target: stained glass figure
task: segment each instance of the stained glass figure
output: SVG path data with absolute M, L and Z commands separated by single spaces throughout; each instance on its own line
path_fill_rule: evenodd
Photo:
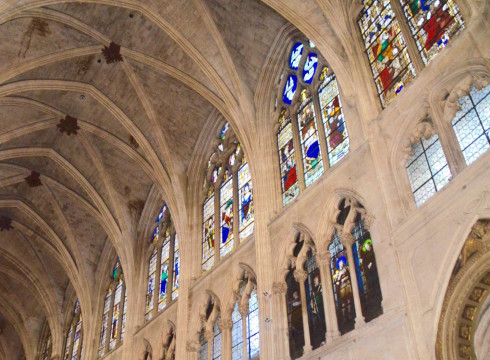
M 298 124 L 302 150 L 305 179 L 305 183 L 307 187 L 315 181 L 324 173 L 324 169 L 316 125 L 314 107 L 311 97 L 307 96 L 306 88 L 301 94 L 302 103 L 301 104 L 298 113 Z
M 283 92 L 283 102 L 289 106 L 292 102 L 293 98 L 297 88 L 297 76 L 295 75 L 289 75 L 285 84 Z
M 334 166 L 340 160 L 349 152 L 349 140 L 347 130 L 345 124 L 336 76 L 326 67 L 324 67 L 320 79 L 322 81 L 318 91 L 322 116 L 327 142 L 328 155 L 330 167 Z
M 416 74 L 409 55 L 403 35 L 389 0 L 363 0 L 364 7 L 359 16 L 358 21 L 361 32 L 377 89 L 383 107 L 385 107 L 412 81 Z
M 232 250 L 234 245 L 233 232 L 233 180 L 231 174 L 227 177 L 227 181 L 221 186 L 220 193 L 221 232 L 220 253 L 220 257 L 224 257 Z
M 215 231 L 214 218 L 214 194 L 205 201 L 203 208 L 203 217 L 204 221 L 203 228 L 202 256 L 202 270 L 207 271 L 213 266 L 214 262 L 214 235 Z
M 218 325 L 219 319 L 220 318 L 217 318 L 213 328 L 214 335 L 213 339 L 212 348 L 211 360 L 221 360 L 222 346 L 222 334 L 220 329 Z
M 111 329 L 109 346 L 109 350 L 111 350 L 115 347 L 118 335 L 118 331 L 119 319 L 121 308 L 121 302 L 123 283 L 121 279 L 116 287 L 115 292 L 114 302 L 112 316 Z
M 308 253 L 308 257 L 304 265 L 307 275 L 305 282 L 306 301 L 308 314 L 311 348 L 315 349 L 325 343 L 326 327 L 325 314 L 323 302 L 323 294 L 321 282 L 320 270 L 317 266 L 316 262 L 311 250 Z
M 122 342 L 124 338 L 125 328 L 126 320 L 127 302 L 127 289 L 125 289 L 124 302 L 122 318 L 121 331 L 120 341 Z
M 298 70 L 299 65 L 302 57 L 304 45 L 300 42 L 298 42 L 294 44 L 290 54 L 289 65 L 292 71 L 293 70 Z
M 145 319 L 149 321 L 152 317 L 153 303 L 153 299 L 155 291 L 156 264 L 157 262 L 157 252 L 156 248 L 155 248 L 149 259 L 148 282 L 146 298 L 146 304 Z
M 167 290 L 169 271 L 169 266 L 170 244 L 170 235 L 169 232 L 163 244 L 161 252 L 160 279 L 159 301 L 158 310 L 161 311 L 166 307 L 167 303 Z
M 165 204 L 161 209 L 161 211 L 159 213 L 156 221 L 157 223 L 161 221 L 166 213 L 167 209 L 167 207 Z
M 160 232 L 158 225 L 154 230 L 152 236 L 152 242 L 154 243 L 158 242 L 159 238 L 159 230 Z
M 232 360 L 239 360 L 243 359 L 243 334 L 242 317 L 239 311 L 238 300 L 235 304 L 234 309 L 232 315 L 232 323 L 233 321 L 232 330 Z
M 421 56 L 426 65 L 447 45 L 450 40 L 460 32 L 464 27 L 464 22 L 459 12 L 459 9 L 453 0 L 400 0 L 405 15 Z
M 176 233 L 174 240 L 174 266 L 172 286 L 172 300 L 175 300 L 178 296 L 179 289 L 180 271 L 180 252 L 178 238 Z
M 230 124 L 227 122 L 223 127 L 221 131 L 220 136 L 221 140 L 224 141 L 226 137 L 226 134 L 230 127 Z
M 259 324 L 258 301 L 257 294 L 254 289 L 250 295 L 249 304 L 249 311 L 247 317 L 247 322 L 246 326 L 247 332 L 247 347 L 248 359 L 252 359 L 259 355 L 260 344 L 259 339 Z
M 299 283 L 294 279 L 293 270 L 291 270 L 286 277 L 287 289 L 286 296 L 287 312 L 288 318 L 289 340 L 290 355 L 292 359 L 296 359 L 302 356 L 305 343 L 301 304 L 301 293 Z
M 409 159 L 406 167 L 415 201 L 418 207 L 422 204 L 438 191 L 442 189 L 451 179 L 451 173 L 444 153 L 441 144 L 437 135 L 434 135 L 428 139 L 422 136 L 418 142 L 412 144 L 411 149 L 413 155 Z
M 318 58 L 317 54 L 313 53 L 309 53 L 306 59 L 303 69 L 303 81 L 307 84 L 311 84 L 314 78 L 318 64 Z
M 102 322 L 102 326 L 100 334 L 99 349 L 98 354 L 99 356 L 103 356 L 105 352 L 106 339 L 107 337 L 108 319 L 112 294 L 112 290 L 109 288 L 107 292 L 104 300 L 104 304 Z
M 343 334 L 354 329 L 355 321 L 355 310 L 349 264 L 348 265 L 346 252 L 340 241 L 339 234 L 335 232 L 332 243 L 330 244 L 329 249 L 332 257 L 330 266 L 331 268 L 332 281 L 339 331 Z
M 248 163 L 244 163 L 238 171 L 238 181 L 240 204 L 240 241 L 242 241 L 252 234 L 254 225 L 254 214 L 253 193 L 253 189 L 249 167 Z
M 363 220 L 358 216 L 354 229 L 352 230 L 355 240 L 353 247 L 354 260 L 356 264 L 356 270 L 361 306 L 361 310 L 366 323 L 382 314 L 383 310 L 381 305 L 382 297 L 375 255 L 373 247 L 373 243 L 369 232 L 365 230 Z
M 284 206 L 297 197 L 299 193 L 299 184 L 298 180 L 294 147 L 293 140 L 293 131 L 290 116 L 286 117 L 284 109 L 279 119 L 280 126 L 277 137 L 281 174 L 281 179 L 283 198 L 283 204 Z
M 472 163 L 487 151 L 490 147 L 490 85 L 479 90 L 473 85 L 467 96 L 461 97 L 458 101 L 461 110 L 456 113 L 452 121 L 452 125 L 467 164 L 468 166 Z

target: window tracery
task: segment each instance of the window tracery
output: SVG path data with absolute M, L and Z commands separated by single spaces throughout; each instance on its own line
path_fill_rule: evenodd
M 78 299 L 76 299 L 73 314 L 72 320 L 68 329 L 65 343 L 64 360 L 80 360 L 82 351 L 83 332 L 82 323 L 82 317 L 80 304 Z
M 155 228 L 152 234 L 149 260 L 147 292 L 146 295 L 145 320 L 149 320 L 154 317 L 157 309 L 158 312 L 163 310 L 168 306 L 170 302 L 176 300 L 178 296 L 180 272 L 180 254 L 178 238 L 172 221 L 170 211 L 165 203 L 157 216 Z M 158 298 L 155 294 L 158 287 Z
M 254 225 L 254 213 L 253 188 L 249 166 L 239 143 L 227 122 L 220 131 L 219 142 L 214 153 L 209 158 L 203 189 L 204 194 L 203 211 L 202 263 L 202 272 L 210 271 L 215 262 L 229 254 L 237 245 L 245 240 L 253 233 Z M 219 234 L 219 246 L 215 243 L 216 235 Z M 236 226 L 236 214 L 238 214 L 238 226 Z
M 200 314 L 202 326 L 199 339 L 200 346 L 199 349 L 199 359 L 208 359 L 208 353 L 212 360 L 216 360 L 221 359 L 222 345 L 222 333 L 219 325 L 220 315 L 220 310 L 219 306 L 213 298 L 209 298 L 202 314 Z
M 447 45 L 450 40 L 463 30 L 464 26 L 464 22 L 457 5 L 453 0 L 400 0 L 406 18 L 420 54 L 425 65 L 426 65 Z
M 487 151 L 490 147 L 490 85 L 483 87 L 479 90 L 473 84 L 467 95 L 461 97 L 457 100 L 460 110 L 456 112 L 452 121 L 452 125 L 467 165 L 472 163 Z
M 411 141 L 411 145 L 407 152 L 410 156 L 407 161 L 406 168 L 414 198 L 417 206 L 419 206 L 429 199 L 433 195 L 440 190 L 450 181 L 452 176 L 440 141 L 438 136 L 435 132 L 429 119 L 427 119 L 420 123 L 418 134 Z
M 313 183 L 325 172 L 324 163 L 324 157 L 327 153 L 329 166 L 333 166 L 343 158 L 349 151 L 349 141 L 341 104 L 338 85 L 335 74 L 331 70 L 325 60 L 316 52 L 314 44 L 310 41 L 295 41 L 289 53 L 289 59 L 281 75 L 280 86 L 282 105 L 277 110 L 277 102 L 275 108 L 279 113 L 278 117 L 277 144 L 278 148 L 283 200 L 284 206 L 296 198 L 300 192 L 300 183 L 307 187 Z M 300 153 L 302 161 L 298 165 L 297 160 L 298 149 L 301 149 Z M 298 167 L 303 171 L 298 171 Z
M 127 299 L 127 292 L 124 279 L 124 276 L 119 258 L 117 258 L 110 276 L 111 280 L 104 299 L 104 303 L 99 343 L 98 355 L 100 357 L 113 349 L 123 341 L 123 334 L 125 327 Z

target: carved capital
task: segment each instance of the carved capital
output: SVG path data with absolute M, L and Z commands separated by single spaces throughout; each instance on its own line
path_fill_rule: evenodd
M 327 265 L 330 264 L 331 258 L 332 257 L 330 251 L 326 250 L 324 250 L 316 253 L 316 259 L 317 263 L 323 264 Z
M 287 290 L 287 284 L 284 282 L 274 282 L 272 286 L 273 293 L 276 294 L 285 294 Z
M 307 277 L 307 273 L 305 271 L 301 270 L 295 270 L 293 274 L 296 281 L 300 283 L 305 281 Z
M 231 329 L 233 325 L 233 321 L 230 319 L 223 319 L 223 318 L 219 320 L 219 326 L 222 331 L 226 330 L 230 330 Z
M 339 233 L 341 243 L 347 248 L 350 249 L 354 243 L 355 241 L 355 240 L 354 236 L 350 233 L 346 232 L 341 232 L 343 233 Z

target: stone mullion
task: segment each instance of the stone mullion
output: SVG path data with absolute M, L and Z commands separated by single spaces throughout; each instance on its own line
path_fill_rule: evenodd
M 166 305 L 167 307 L 172 298 L 173 279 L 174 269 L 174 262 L 175 240 L 175 230 L 172 230 L 170 237 L 169 256 L 168 275 L 166 293 Z
M 321 253 L 317 255 L 317 262 L 319 266 L 321 278 L 321 282 L 323 291 L 323 303 L 326 310 L 325 314 L 327 327 L 327 341 L 334 339 L 340 336 L 335 306 L 335 300 L 332 281 L 330 268 L 331 256 L 330 252 L 326 251 L 325 253 Z
M 248 314 L 248 302 L 246 306 L 240 305 L 239 308 L 239 312 L 241 316 L 242 322 L 242 356 L 243 360 L 248 358 L 247 333 L 247 329 L 246 322 Z
M 234 246 L 236 247 L 240 245 L 239 232 L 239 200 L 238 177 L 238 170 L 239 166 L 237 166 L 233 172 L 233 181 L 232 179 L 233 185 L 233 230 Z
M 113 288 L 111 292 L 110 304 L 108 314 L 107 325 L 106 336 L 105 349 L 104 353 L 106 354 L 109 350 L 109 346 L 111 339 L 112 327 L 113 311 L 115 296 L 115 287 Z
M 125 296 L 126 285 L 124 280 L 123 283 L 121 287 L 121 292 L 120 309 L 118 319 L 117 335 L 116 342 L 116 346 L 120 343 L 121 339 L 122 321 L 124 308 L 125 302 Z
M 275 351 L 280 351 L 275 353 L 275 358 L 285 359 L 289 357 L 289 352 L 286 350 L 289 349 L 289 333 L 287 315 L 286 298 L 287 284 L 284 282 L 274 282 L 273 285 L 273 312 L 275 309 L 274 318 L 278 320 L 273 322 L 275 335 L 278 337 L 277 340 L 278 346 L 275 347 Z
M 217 186 L 217 182 L 215 185 L 214 204 L 214 217 L 215 221 L 214 222 L 215 231 L 214 240 L 214 267 L 219 263 L 220 259 L 221 228 L 220 209 L 220 187 L 222 186 Z
M 358 288 L 358 280 L 355 265 L 354 259 L 352 253 L 352 247 L 355 241 L 355 239 L 353 235 L 349 233 L 342 233 L 341 236 L 341 241 L 345 248 L 347 256 L 347 260 L 349 265 L 349 271 L 351 279 L 352 285 L 352 290 L 354 298 L 354 302 L 356 314 L 356 324 L 365 324 L 365 321 L 362 315 L 362 309 L 360 301 L 360 296 Z
M 214 332 L 210 332 L 212 333 L 206 333 L 205 336 L 207 340 L 208 349 L 207 352 L 207 360 L 212 360 L 213 343 L 214 337 Z
M 222 335 L 222 354 L 221 358 L 224 360 L 231 360 L 232 358 L 232 354 L 231 350 L 232 346 L 232 338 L 231 331 L 233 323 L 231 319 L 220 319 L 219 321 L 219 325 L 221 329 Z
M 310 334 L 308 316 L 306 300 L 306 295 L 305 282 L 307 275 L 305 271 L 299 270 L 295 270 L 294 273 L 295 280 L 299 283 L 300 287 L 302 316 L 304 333 L 304 338 L 305 342 L 303 354 L 307 354 L 312 351 Z
M 322 112 L 318 96 L 318 92 L 314 92 L 312 95 L 312 99 L 314 107 L 316 125 L 317 125 L 318 136 L 322 155 L 322 160 L 324 165 L 324 169 L 330 167 L 330 164 L 328 154 L 328 149 L 326 141 L 326 135 L 323 123 Z
M 157 252 L 156 266 L 154 267 L 156 268 L 155 273 L 155 280 L 154 293 L 153 300 L 152 319 L 158 314 L 159 296 L 160 283 L 161 261 L 161 257 L 162 243 L 160 240 L 157 244 L 161 244 L 156 246 Z
M 293 136 L 293 142 L 295 150 L 296 163 L 297 169 L 297 175 L 299 182 L 300 193 L 306 189 L 304 169 L 303 158 L 303 153 L 301 145 L 298 122 L 296 113 L 291 113 L 290 118 L 291 116 L 291 121 Z
M 415 69 L 417 76 L 423 70 L 425 66 L 423 62 L 414 39 L 407 19 L 404 14 L 403 10 L 399 1 L 397 0 L 391 0 L 391 5 L 400 26 L 401 32 L 405 40 L 405 43 L 412 63 Z M 401 54 L 398 56 L 402 56 Z

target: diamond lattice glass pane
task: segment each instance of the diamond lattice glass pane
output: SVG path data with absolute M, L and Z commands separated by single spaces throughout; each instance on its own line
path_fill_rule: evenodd
M 471 110 L 471 111 L 455 124 L 453 125 L 460 145 L 463 151 L 484 132 L 481 126 L 475 110 Z
M 469 96 L 464 96 L 458 99 L 458 105 L 460 106 L 460 110 L 455 114 L 454 118 L 457 119 L 461 118 L 464 115 L 473 107 L 473 104 Z
M 475 107 L 479 116 L 481 122 L 485 131 L 488 131 L 490 128 L 490 97 L 487 97 Z
M 470 91 L 470 95 L 475 105 L 476 104 L 477 104 L 483 99 L 490 93 L 490 85 L 480 90 L 477 89 L 473 86 L 471 90 Z M 487 101 L 489 101 L 488 98 Z
M 445 167 L 436 174 L 434 176 L 434 181 L 436 186 L 436 190 L 439 191 L 450 181 L 451 177 L 451 173 L 448 166 L 446 165 Z
M 436 134 L 427 139 L 423 136 L 421 137 L 421 141 L 423 145 L 424 148 L 427 149 L 434 143 L 439 140 L 438 135 Z
M 469 146 L 463 151 L 463 154 L 468 165 L 469 165 L 477 159 L 487 151 L 490 147 L 489 143 L 486 136 L 483 135 L 479 138 Z
M 424 155 L 420 155 L 417 159 L 412 162 L 412 163 L 407 169 L 411 185 L 412 191 L 416 191 L 420 186 L 430 179 L 431 175 L 427 161 Z
M 416 191 L 415 190 L 414 194 L 415 201 L 418 207 L 421 205 L 432 196 L 434 195 L 436 191 L 432 180 L 430 180 Z
M 422 143 L 418 141 L 411 146 L 411 150 L 413 154 L 411 158 L 408 161 L 409 164 L 413 162 L 418 156 L 420 156 L 424 150 L 422 146 Z
M 447 165 L 447 161 L 440 142 L 438 140 L 434 143 L 427 149 L 426 154 L 429 164 L 431 170 L 433 174 L 437 173 L 442 168 Z

